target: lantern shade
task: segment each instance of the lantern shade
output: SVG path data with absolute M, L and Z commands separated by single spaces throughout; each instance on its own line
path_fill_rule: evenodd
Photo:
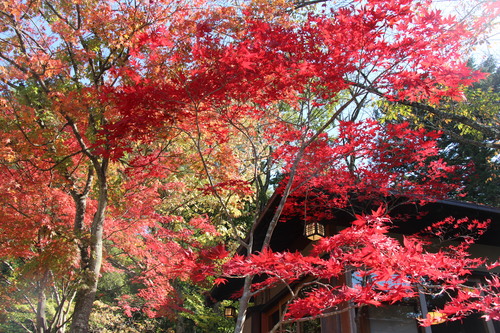
M 224 308 L 224 316 L 227 318 L 235 318 L 236 316 L 236 311 L 234 307 L 228 306 Z
M 305 229 L 304 234 L 307 238 L 313 241 L 318 240 L 324 237 L 325 237 L 325 229 L 324 225 L 318 222 L 310 222 L 305 225 Z

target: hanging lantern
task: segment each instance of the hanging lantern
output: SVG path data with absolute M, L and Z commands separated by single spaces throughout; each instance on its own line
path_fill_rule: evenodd
M 309 239 L 313 241 L 315 241 L 325 237 L 325 229 L 324 225 L 318 222 L 310 222 L 305 224 L 305 226 L 304 235 Z
M 224 309 L 224 316 L 227 318 L 235 318 L 236 316 L 236 310 L 235 308 L 230 306 L 226 306 Z

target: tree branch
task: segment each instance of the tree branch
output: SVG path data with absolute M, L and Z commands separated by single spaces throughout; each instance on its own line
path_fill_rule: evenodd
M 458 114 L 449 113 L 442 109 L 434 107 L 418 102 L 411 102 L 406 100 L 396 101 L 400 104 L 425 111 L 435 115 L 442 119 L 449 119 L 461 123 L 474 129 L 482 133 L 490 139 L 496 141 L 500 141 L 500 128 L 481 124 L 468 117 Z M 374 87 L 354 82 L 348 82 L 353 86 L 361 88 L 380 97 L 385 97 L 385 94 L 384 94 Z M 496 143 L 491 143 L 476 141 L 475 145 L 480 146 L 498 149 L 500 145 Z

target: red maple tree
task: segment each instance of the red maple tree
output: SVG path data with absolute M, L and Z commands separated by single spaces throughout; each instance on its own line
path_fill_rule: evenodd
M 3 201 L 5 219 L 1 237 L 9 242 L 2 256 L 28 258 L 58 254 L 51 249 L 62 248 L 61 258 L 69 257 L 63 270 L 74 270 L 76 302 L 71 331 L 86 332 L 102 265 L 105 239 L 131 258 L 145 259 L 137 265 L 143 272 L 141 280 L 146 286 L 141 295 L 149 301 L 146 307 L 152 315 L 169 303 L 170 279 L 200 279 L 213 273 L 224 252 L 220 247 L 202 244 L 193 235 L 204 232 L 215 233 L 214 225 L 225 225 L 254 259 L 253 233 L 264 195 L 275 170 L 286 175 L 280 187 L 282 198 L 262 245 L 266 256 L 278 255 L 265 250 L 283 211 L 306 188 L 329 188 L 331 193 L 317 201 L 336 199 L 335 205 L 345 207 L 355 193 L 358 202 L 395 192 L 420 200 L 423 193 L 437 195 L 455 188 L 441 185 L 448 169 L 440 160 L 433 160 L 435 135 L 410 130 L 403 125 L 382 126 L 372 121 L 354 122 L 370 98 L 376 96 L 407 105 L 461 98 L 460 88 L 483 76 L 468 69 L 461 60 L 461 51 L 486 21 L 459 21 L 430 9 L 429 2 L 372 0 L 307 13 L 295 19 L 294 3 L 254 1 L 238 6 L 216 6 L 208 1 L 141 1 L 134 3 L 119 1 L 98 1 L 86 3 L 3 1 L 1 55 L 2 151 L 2 192 L 16 199 Z M 241 333 L 256 271 L 246 276 L 235 332 Z M 247 240 L 236 219 L 249 204 L 255 206 Z M 189 206 L 188 201 L 207 200 L 183 214 L 174 202 L 182 194 L 190 199 L 178 202 L 179 208 Z M 385 234 L 360 225 L 352 230 L 365 231 L 367 239 Z M 25 226 L 20 234 L 14 235 L 17 220 Z M 47 327 L 42 315 L 38 328 Z M 293 311 L 302 315 L 311 314 L 297 308 Z M 29 181 L 16 180 L 27 175 Z M 39 242 L 45 251 L 36 249 Z

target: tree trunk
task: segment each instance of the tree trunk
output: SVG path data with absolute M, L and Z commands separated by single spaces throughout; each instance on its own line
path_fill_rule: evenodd
M 46 307 L 46 296 L 45 291 L 47 275 L 49 275 L 45 272 L 41 282 L 39 284 L 37 307 L 36 320 L 36 333 L 45 333 L 49 330 L 47 330 Z
M 244 281 L 243 294 L 239 300 L 239 304 L 238 315 L 236 323 L 234 333 L 243 333 L 244 324 L 246 320 L 246 315 L 249 303 L 252 296 L 251 293 L 251 287 L 253 276 L 247 276 Z
M 176 325 L 176 329 L 175 332 L 178 333 L 186 333 L 185 324 L 185 322 L 184 317 L 180 316 L 178 316 Z
M 105 173 L 106 169 L 104 165 L 99 172 L 99 197 L 97 210 L 94 216 L 91 229 L 91 236 L 89 242 L 90 252 L 86 263 L 82 261 L 82 283 L 77 293 L 75 300 L 75 306 L 70 331 L 72 333 L 86 333 L 89 329 L 89 320 L 96 294 L 102 262 L 103 246 L 103 235 L 105 214 L 108 198 L 106 177 Z M 86 255 L 84 250 L 81 254 L 83 260 Z

